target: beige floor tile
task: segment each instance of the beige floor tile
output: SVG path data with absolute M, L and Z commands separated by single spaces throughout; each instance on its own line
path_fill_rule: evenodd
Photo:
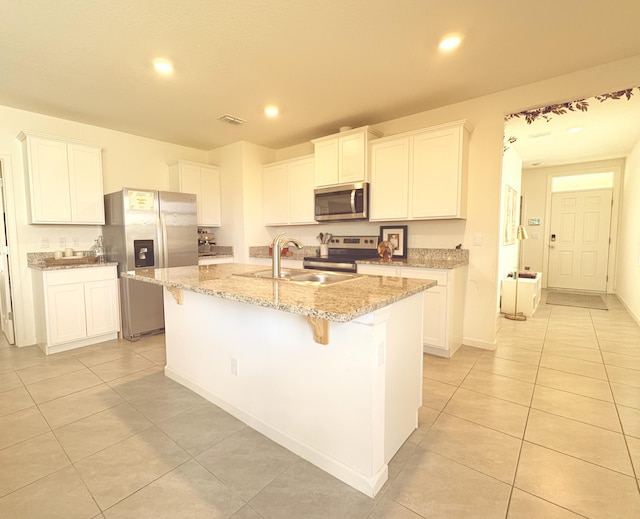
M 205 399 L 184 387 L 178 384 L 163 387 L 158 393 L 150 393 L 146 396 L 141 397 L 131 400 L 130 403 L 147 418 L 154 422 L 160 422 L 166 420 L 175 416 L 198 405 L 206 403 Z
M 5 391 L 0 393 L 0 416 L 2 416 L 24 409 L 35 406 L 35 404 L 25 387 L 17 387 L 19 388 Z
M 205 402 L 173 417 L 157 423 L 158 427 L 162 430 L 193 457 L 220 441 L 243 428 L 245 424 L 212 403 Z
M 556 389 L 609 402 L 613 402 L 613 398 L 608 381 L 592 378 L 563 371 L 541 367 L 536 381 L 537 385 Z
M 628 436 L 626 438 L 629 451 L 635 471 L 636 475 L 640 475 L 640 439 Z
M 14 445 L 0 451 L 0 493 L 0 497 L 21 488 L 61 469 L 70 465 L 69 460 L 53 435 L 49 432 Z
M 75 462 L 113 445 L 142 431 L 153 425 L 129 404 L 123 403 L 56 429 L 55 434 L 70 459 Z
M 384 495 L 412 511 L 426 518 L 435 519 L 465 519 L 476 518 L 480 519 L 505 518 L 511 487 L 506 484 L 418 446 L 417 451 L 408 462 L 403 471 L 394 481 Z
M 427 449 L 475 470 L 512 485 L 521 444 L 520 439 L 450 415 L 442 413 L 430 429 L 422 443 Z
M 103 511 L 167 473 L 188 460 L 189 456 L 162 432 L 154 427 L 145 430 L 132 437 L 99 452 L 75 464 L 76 469 Z
M 614 366 L 607 366 L 607 372 L 609 380 L 616 383 L 630 385 L 636 387 L 640 387 L 640 374 L 638 370 L 630 369 L 622 367 Z
M 556 355 L 586 361 L 601 363 L 603 361 L 601 353 L 599 349 L 585 348 L 583 347 L 570 345 L 549 340 L 550 341 L 545 341 L 543 357 L 547 355 Z
M 141 356 L 153 363 L 160 366 L 166 366 L 166 351 L 163 345 L 158 347 L 150 348 L 136 352 Z
M 623 435 L 612 431 L 548 413 L 532 409 L 530 412 L 525 433 L 525 440 L 556 451 L 632 476 L 633 472 Z
M 465 379 L 460 387 L 480 393 L 517 403 L 523 405 L 529 405 L 532 397 L 534 385 L 530 383 L 484 371 L 477 369 L 473 369 Z
M 426 377 L 423 379 L 422 400 L 422 405 L 438 410 L 442 410 L 451 398 L 457 389 L 457 385 L 453 385 L 441 382 Z
M 535 365 L 512 361 L 507 359 L 484 356 L 475 364 L 474 369 L 485 371 L 505 376 L 526 382 L 533 383 L 535 380 L 538 367 Z
M 213 475 L 194 460 L 190 460 L 146 486 L 139 491 L 116 504 L 105 512 L 107 519 L 151 518 L 158 519 L 172 519 L 181 517 L 190 518 L 229 517 L 246 503 L 218 481 Z
M 614 403 L 603 401 L 555 389 L 537 386 L 534 392 L 531 408 L 536 409 L 593 425 L 617 432 L 622 432 Z
M 7 447 L 50 431 L 50 428 L 40 412 L 36 407 L 32 407 L 0 417 L 0 450 Z
M 423 516 L 417 514 L 396 502 L 383 496 L 376 505 L 372 513 L 366 519 L 423 519 Z
M 610 384 L 612 389 L 615 401 L 617 404 L 635 408 L 636 409 L 640 409 L 640 387 L 631 386 L 624 384 L 620 384 L 612 382 Z
M 45 362 L 34 366 L 18 370 L 17 373 L 21 380 L 26 385 L 59 376 L 67 373 L 71 373 L 86 368 L 83 364 L 73 358 L 57 359 L 49 356 Z
M 156 366 L 125 376 L 108 382 L 108 385 L 112 388 L 125 399 L 129 401 L 139 398 L 163 394 L 167 388 L 176 386 L 178 384 L 164 375 L 162 368 Z
M 546 339 L 557 343 L 561 343 L 572 346 L 585 348 L 598 349 L 598 342 L 594 334 L 582 334 L 562 332 L 554 332 L 547 334 Z
M 102 344 L 97 347 L 82 348 L 81 352 L 74 355 L 74 358 L 78 360 L 88 367 L 92 367 L 109 362 L 127 357 L 133 355 L 127 347 L 116 344 L 107 346 Z
M 473 365 L 472 363 L 457 364 L 455 363 L 443 363 L 443 359 L 430 359 L 424 362 L 423 375 L 424 377 L 444 383 L 458 386 L 464 379 L 471 369 Z
M 540 352 L 534 351 L 524 348 L 503 345 L 499 345 L 494 351 L 485 353 L 484 357 L 490 357 L 492 356 L 498 358 L 506 359 L 523 363 L 537 365 L 540 360 Z
M 631 346 L 636 345 L 637 348 L 640 337 L 636 334 L 622 334 L 617 330 L 614 330 L 606 332 L 598 332 L 598 338 L 600 341 L 615 342 L 626 344 Z
M 516 347 L 522 349 L 539 352 L 542 351 L 544 343 L 544 339 L 520 337 L 503 336 L 497 336 L 497 343 L 496 347 L 499 348 L 502 346 Z
M 486 427 L 517 437 L 522 438 L 528 412 L 528 407 L 460 388 L 445 408 L 444 412 Z
M 412 433 L 408 439 L 408 441 L 416 444 L 420 443 L 428 431 L 439 415 L 441 411 L 422 405 L 418 411 L 418 428 Z
M 111 381 L 118 378 L 153 367 L 153 363 L 137 354 L 130 354 L 114 360 L 90 367 L 92 371 L 105 382 Z
M 324 517 L 343 517 L 364 518 L 368 517 L 373 508 L 375 501 L 354 489 L 345 485 L 325 472 L 305 461 L 299 460 L 293 464 L 279 475 L 248 503 L 262 516 L 277 519 Z
M 522 491 L 514 487 L 511 499 L 507 519 L 577 519 L 583 517 L 535 496 Z
M 599 343 L 600 348 L 604 353 L 604 351 L 616 353 L 633 356 L 640 356 L 640 345 L 635 341 L 631 344 L 623 342 L 613 341 L 600 340 Z
M 544 351 L 541 359 L 540 366 L 547 368 L 585 376 L 602 380 L 607 380 L 607 375 L 603 362 L 591 362 L 555 354 Z
M 52 428 L 54 429 L 81 419 L 122 403 L 123 401 L 114 391 L 105 384 L 88 388 L 40 405 L 40 410 L 45 417 Z
M 19 348 L 14 346 L 0 349 L 0 372 L 4 373 L 11 371 L 18 370 L 45 363 L 48 360 L 40 348 L 36 346 L 24 347 Z
M 640 410 L 620 405 L 619 404 L 618 410 L 624 434 L 639 438 L 640 438 Z
M 523 447 L 516 477 L 515 486 L 550 502 L 587 517 L 636 518 L 640 516 L 640 497 L 635 479 L 558 452 L 525 442 Z
M 605 365 L 610 366 L 624 367 L 625 368 L 634 369 L 638 371 L 638 376 L 640 379 L 640 356 L 636 356 L 611 352 L 604 351 L 602 353 Z
M 67 467 L 26 486 L 0 499 L 0 517 L 15 519 L 32 519 L 39 518 L 62 519 L 84 519 L 99 516 L 100 511 L 84 484 L 73 467 Z
M 15 372 L 12 371 L 10 372 L 0 374 L 0 393 L 8 390 L 15 389 L 19 388 L 23 386 L 22 382 Z
M 27 385 L 27 389 L 35 402 L 38 404 L 53 400 L 66 395 L 101 384 L 103 382 L 95 374 L 88 369 L 85 368 L 80 370 L 65 374 Z
M 239 511 L 232 515 L 230 519 L 265 519 L 250 507 L 250 505 L 244 505 Z
M 397 477 L 406 464 L 417 448 L 417 443 L 406 441 L 400 448 L 389 462 L 388 465 L 388 483 Z
M 248 501 L 261 491 L 278 476 L 299 459 L 297 456 L 250 428 L 244 428 L 217 443 L 196 457 L 197 461 L 206 467 L 223 483 L 228 486 L 242 498 Z

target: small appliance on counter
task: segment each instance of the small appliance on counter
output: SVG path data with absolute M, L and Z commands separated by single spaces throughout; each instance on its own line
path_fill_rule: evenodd
M 198 228 L 198 252 L 199 256 L 207 255 L 211 253 L 211 248 L 216 245 L 216 238 L 215 234 L 210 232 L 207 228 Z

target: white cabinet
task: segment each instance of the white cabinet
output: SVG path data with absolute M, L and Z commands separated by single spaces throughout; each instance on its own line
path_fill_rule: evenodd
M 468 148 L 469 132 L 463 120 L 448 124 L 380 139 L 371 145 L 371 179 L 370 220 L 379 221 L 396 220 L 466 218 Z
M 541 298 L 542 279 L 542 272 L 537 272 L 535 278 L 518 278 L 518 285 L 517 312 L 529 317 L 532 317 L 537 308 Z M 513 314 L 516 309 L 514 308 L 515 294 L 515 287 L 516 283 L 513 277 L 502 280 L 501 291 L 501 312 L 507 314 Z
M 367 126 L 312 140 L 314 144 L 315 170 L 315 187 L 368 181 L 368 146 L 370 141 L 383 135 L 373 128 Z
M 423 348 L 424 352 L 450 358 L 462 344 L 464 305 L 467 267 L 463 266 L 453 269 L 439 269 L 400 267 L 362 264 L 358 264 L 358 273 L 374 275 L 424 279 L 431 279 L 437 281 L 437 285 L 424 292 L 423 335 Z
M 178 192 L 195 194 L 197 198 L 197 225 L 205 227 L 221 227 L 221 203 L 220 170 L 215 166 L 184 161 L 178 161 L 169 165 L 170 189 Z
M 22 141 L 26 177 L 29 224 L 104 224 L 104 208 L 101 151 L 99 146 L 28 132 L 23 132 L 17 137 Z
M 120 328 L 119 323 L 117 276 L 115 265 L 69 269 L 34 271 L 34 300 L 38 345 L 48 354 L 115 339 Z
M 264 166 L 262 175 L 263 189 L 263 221 L 266 226 L 315 224 L 314 213 L 314 160 L 312 155 L 306 157 L 278 162 Z

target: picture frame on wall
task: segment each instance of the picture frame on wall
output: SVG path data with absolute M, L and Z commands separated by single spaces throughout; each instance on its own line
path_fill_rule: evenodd
M 516 243 L 516 236 L 518 221 L 518 216 L 517 212 L 518 204 L 518 192 L 508 184 L 505 186 L 504 211 L 504 224 L 503 245 L 510 245 Z
M 408 226 L 404 225 L 405 226 L 380 226 L 380 242 L 385 241 L 391 242 L 394 245 L 393 258 L 407 258 L 408 241 Z

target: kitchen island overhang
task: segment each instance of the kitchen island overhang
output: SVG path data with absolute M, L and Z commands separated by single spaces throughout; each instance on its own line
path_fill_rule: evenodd
M 436 284 L 432 281 L 370 276 L 322 287 L 298 286 L 286 281 L 244 278 L 233 274 L 259 269 L 251 265 L 226 264 L 197 267 L 183 267 L 123 273 L 125 277 L 166 286 L 164 300 L 167 355 L 166 374 L 209 400 L 283 446 L 369 496 L 374 496 L 386 481 L 388 462 L 416 427 L 422 392 L 422 291 Z M 307 320 L 309 316 L 327 320 L 332 328 L 328 346 L 315 341 Z

